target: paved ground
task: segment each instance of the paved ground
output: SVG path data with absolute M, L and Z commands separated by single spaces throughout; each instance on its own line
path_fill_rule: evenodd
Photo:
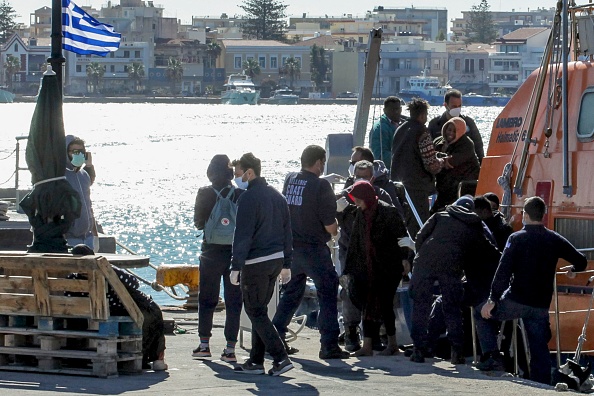
M 292 345 L 302 350 L 292 359 L 297 367 L 280 377 L 256 376 L 234 373 L 231 366 L 217 359 L 224 345 L 222 328 L 224 313 L 215 313 L 215 327 L 211 344 L 214 358 L 201 360 L 191 357 L 191 350 L 197 346 L 197 315 L 175 310 L 164 310 L 164 317 L 175 318 L 180 328 L 185 329 L 187 333 L 167 336 L 166 360 L 169 366 L 168 372 L 157 372 L 147 371 L 141 375 L 125 376 L 111 379 L 9 372 L 0 372 L 0 389 L 11 395 L 43 395 L 47 394 L 78 395 L 110 394 L 199 395 L 227 395 L 260 394 L 283 396 L 290 394 L 309 395 L 327 394 L 354 395 L 371 394 L 375 395 L 400 393 L 408 395 L 475 395 L 520 396 L 553 394 L 552 388 L 515 378 L 490 377 L 474 369 L 471 365 L 455 366 L 446 361 L 431 358 L 424 364 L 413 363 L 404 357 L 379 357 L 353 358 L 343 361 L 323 361 L 318 359 L 319 337 L 317 331 L 306 328 Z M 238 356 L 242 362 L 248 355 L 246 350 L 238 349 Z M 246 333 L 245 340 L 249 346 L 250 336 Z

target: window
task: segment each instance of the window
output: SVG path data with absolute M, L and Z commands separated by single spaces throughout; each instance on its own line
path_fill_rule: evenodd
M 265 69 L 266 67 L 266 57 L 264 56 L 260 56 L 258 59 L 260 68 Z
M 16 42 L 14 45 L 14 52 L 18 52 L 18 45 Z
M 280 66 L 284 66 L 285 65 L 288 58 L 288 56 L 282 56 L 282 65 Z
M 591 108 L 594 108 L 594 90 L 587 90 L 583 96 L 581 102 L 580 111 L 578 121 L 578 126 L 577 131 L 579 141 L 592 141 L 594 134 L 594 113 Z
M 363 42 L 363 40 L 364 38 L 360 36 L 358 37 L 358 41 L 361 45 Z
M 130 56 L 130 51 L 126 50 L 124 52 L 124 58 L 129 58 Z
M 124 65 L 124 72 L 127 73 L 128 71 L 128 65 Z
M 136 51 L 135 52 L 135 56 L 133 57 L 137 58 L 140 58 L 141 56 L 141 52 L 142 51 L 138 50 Z
M 115 56 L 115 52 L 110 52 L 109 56 L 110 58 L 114 58 Z
M 271 69 L 275 69 L 278 68 L 278 61 L 276 56 L 272 57 L 271 55 L 270 60 L 270 67 Z
M 115 65 L 110 65 L 110 72 L 114 73 L 115 71 Z
M 411 69 L 412 67 L 412 65 L 411 60 L 405 60 L 405 69 Z
M 242 67 L 242 57 L 240 56 L 235 56 L 234 59 L 234 68 L 237 69 L 241 69 Z
M 438 60 L 434 60 L 434 65 L 433 69 L 438 70 L 440 69 L 440 61 Z
M 474 59 L 465 59 L 465 68 L 464 72 L 467 73 L 474 73 Z
M 81 71 L 82 73 L 82 66 L 80 65 L 76 65 L 76 72 L 80 73 Z
M 300 68 L 302 67 L 302 60 L 301 56 L 295 56 L 294 58 L 297 62 Z
M 483 59 L 479 59 L 479 70 L 483 71 L 485 68 L 485 60 Z
M 252 56 L 247 56 L 246 59 L 248 61 L 252 60 L 255 58 Z

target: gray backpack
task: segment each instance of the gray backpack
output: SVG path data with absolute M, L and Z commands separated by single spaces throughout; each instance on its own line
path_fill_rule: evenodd
M 236 221 L 237 205 L 233 200 L 235 188 L 231 186 L 226 196 L 222 197 L 221 193 L 226 187 L 220 191 L 211 187 L 217 196 L 216 202 L 204 227 L 204 241 L 209 244 L 228 245 L 232 245 Z

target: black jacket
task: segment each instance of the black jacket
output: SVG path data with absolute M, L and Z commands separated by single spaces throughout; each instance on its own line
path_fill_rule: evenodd
M 348 291 L 350 296 L 353 291 L 355 296 L 359 296 L 353 303 L 360 308 L 365 300 L 364 296 L 371 290 L 376 291 L 390 287 L 395 288 L 400 281 L 403 271 L 402 260 L 407 257 L 408 249 L 398 247 L 398 239 L 407 235 L 403 220 L 394 207 L 379 201 L 375 217 L 372 221 L 371 239 L 375 252 L 375 257 L 372 263 L 371 276 L 367 268 L 367 252 L 365 242 L 366 224 L 363 212 L 357 209 L 348 249 L 344 274 L 352 276 L 355 280 L 354 285 L 355 290 Z
M 480 164 L 484 156 L 484 146 L 482 138 L 477 126 L 473 119 L 465 115 L 459 115 L 466 122 L 467 128 L 467 134 L 474 144 L 475 152 Z M 442 135 L 442 127 L 449 119 L 446 111 L 442 115 L 434 118 L 429 122 L 428 127 L 429 132 L 434 139 Z
M 494 245 L 489 241 L 485 235 L 482 221 L 475 213 L 463 207 L 455 205 L 449 205 L 445 211 L 436 213 L 428 219 L 417 235 L 416 242 L 416 255 L 414 261 L 414 269 L 413 276 L 431 276 L 439 273 L 446 274 L 461 279 L 467 264 L 473 264 L 479 261 L 486 245 L 496 250 Z

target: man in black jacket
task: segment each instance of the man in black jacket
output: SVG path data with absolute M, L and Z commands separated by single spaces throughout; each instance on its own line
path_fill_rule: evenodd
M 465 264 L 478 256 L 478 249 L 482 249 L 488 242 L 484 233 L 482 221 L 473 211 L 473 199 L 465 196 L 452 205 L 447 207 L 445 211 L 436 213 L 424 224 L 415 241 L 416 249 L 411 282 L 409 288 L 413 302 L 411 335 L 414 345 L 411 361 L 424 362 L 424 357 L 430 353 L 427 332 L 433 294 L 433 284 L 438 281 L 442 296 L 442 309 L 448 332 L 448 338 L 452 347 L 452 364 L 464 363 L 463 351 L 464 339 L 462 313 L 463 286 L 462 279 Z
M 470 117 L 465 115 L 461 115 L 462 103 L 462 92 L 452 89 L 447 91 L 444 97 L 444 106 L 446 110 L 442 115 L 434 118 L 429 122 L 428 128 L 433 140 L 434 139 L 441 136 L 442 128 L 445 123 L 453 117 L 460 117 L 466 122 L 466 134 L 470 137 L 474 144 L 474 148 L 480 163 L 484 155 L 483 141 L 477 126 L 473 119 Z
M 548 310 L 551 302 L 558 261 L 561 258 L 572 264 L 567 276 L 574 277 L 573 271 L 584 271 L 587 265 L 587 259 L 567 239 L 545 227 L 542 220 L 546 211 L 546 203 L 539 197 L 535 196 L 525 199 L 523 211 L 524 228 L 509 237 L 493 281 L 489 298 L 481 309 L 482 319 L 508 320 L 522 318 L 528 341 L 530 352 L 530 379 L 547 384 L 551 383 L 551 363 L 548 345 L 551 335 Z M 496 334 L 491 327 L 478 317 L 476 323 L 482 345 L 484 341 L 496 346 Z
M 266 350 L 273 357 L 273 367 L 267 372 L 275 377 L 293 368 L 282 341 L 279 335 L 268 316 L 268 305 L 272 297 L 279 275 L 283 284 L 287 284 L 291 276 L 292 246 L 291 223 L 286 200 L 260 176 L 262 162 L 251 153 L 246 153 L 240 159 L 238 165 L 243 172 L 242 181 L 248 181 L 248 187 L 238 201 L 236 228 L 233 241 L 231 267 L 231 283 L 241 285 L 245 310 L 252 323 L 252 346 L 249 359 L 241 365 L 234 367 L 237 372 L 252 374 L 264 374 L 263 362 Z M 242 275 L 239 280 L 240 271 Z

